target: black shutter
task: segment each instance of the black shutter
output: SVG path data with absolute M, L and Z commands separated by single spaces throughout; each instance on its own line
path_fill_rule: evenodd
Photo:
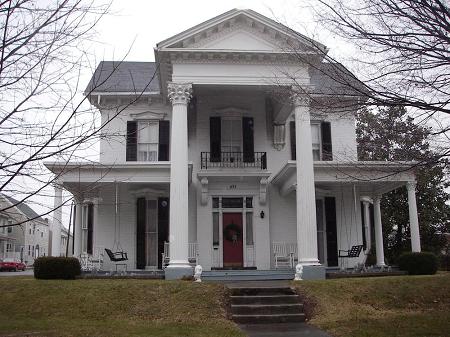
M 327 246 L 327 259 L 328 267 L 338 266 L 338 259 L 337 236 L 336 211 L 336 203 L 334 197 L 325 197 L 325 208 L 326 224 Z
M 322 148 L 322 160 L 327 161 L 333 161 L 332 150 L 331 127 L 331 126 L 330 122 L 322 122 L 321 125 Z
M 210 161 L 213 162 L 220 162 L 221 160 L 221 121 L 220 117 L 210 117 Z
M 243 141 L 243 161 L 246 162 L 254 162 L 255 160 L 254 149 L 254 127 L 253 118 L 251 117 L 243 117 L 242 121 Z
M 365 251 L 367 248 L 367 243 L 365 227 L 366 226 L 364 214 L 365 210 L 364 207 L 364 203 L 362 202 L 360 202 L 361 218 L 362 230 L 363 248 Z
M 290 124 L 290 134 L 291 152 L 291 158 L 292 160 L 296 160 L 296 138 L 295 125 L 295 121 L 291 121 Z
M 136 238 L 136 269 L 145 269 L 145 238 L 146 216 L 146 198 L 137 198 L 137 209 Z
M 126 145 L 126 161 L 137 161 L 137 122 L 135 121 L 128 121 L 127 124 Z
M 164 251 L 164 242 L 168 242 L 169 230 L 169 198 L 163 197 L 158 198 L 158 268 L 162 270 L 162 254 Z
M 93 214 L 94 206 L 92 203 L 88 204 L 88 209 L 87 228 L 87 253 L 92 255 L 93 253 L 93 225 L 94 227 L 93 220 Z
M 169 152 L 170 130 L 170 126 L 169 121 L 159 121 L 159 135 L 158 156 L 158 161 L 168 161 L 169 159 Z

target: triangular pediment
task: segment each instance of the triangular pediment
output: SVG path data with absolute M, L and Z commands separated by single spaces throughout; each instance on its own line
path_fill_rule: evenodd
M 273 52 L 286 51 L 293 48 L 297 50 L 313 51 L 320 48 L 322 52 L 326 51 L 326 47 L 317 42 L 291 30 L 287 27 L 251 10 L 242 10 L 234 9 L 176 35 L 157 44 L 157 50 L 178 50 L 183 49 L 245 51 L 252 51 Z
M 210 35 L 208 38 L 202 39 L 195 43 L 185 44 L 184 47 L 189 48 L 194 48 L 212 50 L 234 50 L 257 51 L 280 51 L 283 47 L 281 42 L 276 41 L 267 36 L 265 36 L 257 31 L 252 31 L 252 29 L 243 25 L 235 26 L 215 34 Z

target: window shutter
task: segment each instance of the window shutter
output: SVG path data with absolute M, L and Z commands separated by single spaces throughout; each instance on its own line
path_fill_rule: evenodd
M 169 153 L 170 131 L 170 125 L 169 121 L 159 121 L 159 135 L 158 156 L 158 161 L 169 161 Z
M 136 237 L 136 269 L 144 269 L 146 264 L 145 257 L 145 238 L 146 216 L 146 198 L 137 198 L 137 214 Z
M 334 266 L 338 266 L 337 234 L 336 211 L 336 203 L 334 197 L 325 197 L 325 208 L 326 226 L 327 248 L 327 257 L 328 267 Z
M 331 126 L 330 122 L 322 122 L 321 125 L 322 146 L 322 160 L 327 161 L 333 161 L 332 150 L 331 127 Z
M 295 121 L 291 121 L 290 124 L 290 134 L 291 152 L 291 158 L 292 160 L 296 160 L 296 138 L 295 125 Z
M 94 206 L 91 202 L 88 205 L 88 212 L 87 223 L 88 221 L 87 228 L 87 253 L 89 254 L 93 254 L 93 230 L 94 222 L 93 224 L 94 219 L 93 216 Z
M 127 123 L 126 144 L 126 161 L 137 161 L 137 122 L 135 121 L 128 121 Z
M 253 118 L 251 117 L 243 117 L 242 123 L 243 137 L 243 161 L 246 162 L 253 162 L 255 161 L 254 150 L 254 127 Z
M 213 162 L 220 162 L 221 160 L 221 121 L 220 117 L 210 117 L 210 161 Z

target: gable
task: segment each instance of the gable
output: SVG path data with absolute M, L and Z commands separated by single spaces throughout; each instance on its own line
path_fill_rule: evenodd
M 290 49 L 301 50 L 307 52 L 316 52 L 320 50 L 319 54 L 327 51 L 327 48 L 320 43 L 298 33 L 279 23 L 251 10 L 240 10 L 234 9 L 178 34 L 157 44 L 156 51 L 192 49 L 221 50 L 264 51 L 285 51 Z
M 220 38 L 205 42 L 201 44 L 198 44 L 194 47 L 200 47 L 203 49 L 228 50 L 267 51 L 271 51 L 280 50 L 280 48 L 276 45 L 243 29 L 236 29 L 235 31 L 227 32 L 229 33 Z

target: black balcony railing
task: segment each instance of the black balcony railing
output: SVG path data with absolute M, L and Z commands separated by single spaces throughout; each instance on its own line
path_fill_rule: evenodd
M 218 168 L 255 168 L 263 170 L 267 169 L 267 156 L 266 152 L 255 152 L 251 153 L 237 152 L 222 152 L 219 154 L 214 155 L 209 152 L 201 152 L 201 169 Z

